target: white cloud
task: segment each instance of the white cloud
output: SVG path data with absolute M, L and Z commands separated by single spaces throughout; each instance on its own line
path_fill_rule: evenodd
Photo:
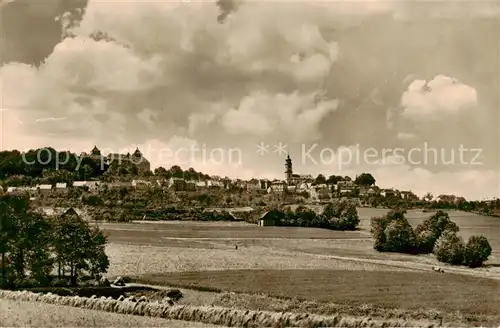
M 416 80 L 411 83 L 407 91 L 402 95 L 401 104 L 405 109 L 403 115 L 408 118 L 419 121 L 423 121 L 435 119 L 441 119 L 445 116 L 453 115 L 461 111 L 475 109 L 478 104 L 478 100 L 477 93 L 475 89 L 452 78 L 440 75 L 428 82 L 421 80 Z
M 317 127 L 327 114 L 336 110 L 339 103 L 335 100 L 314 103 L 316 94 L 312 93 L 306 94 L 301 94 L 295 92 L 287 95 L 283 94 L 272 95 L 261 93 L 252 95 L 243 99 L 238 108 L 226 112 L 222 118 L 222 125 L 230 134 L 246 134 L 265 138 L 270 135 L 295 142 L 315 140 L 320 137 Z
M 123 145 L 137 144 L 145 153 L 150 145 L 173 150 L 192 145 L 203 147 L 204 142 L 228 149 L 235 143 L 245 152 L 243 163 L 204 163 L 197 157 L 196 169 L 221 175 L 256 176 L 282 175 L 282 163 L 275 158 L 252 158 L 254 141 L 277 140 L 295 144 L 322 139 L 330 129 L 341 144 L 350 144 L 363 132 L 355 123 L 364 122 L 368 111 L 374 106 L 384 106 L 384 88 L 359 97 L 371 98 L 360 115 L 351 120 L 350 111 L 339 113 L 337 100 L 323 90 L 332 80 L 350 90 L 345 94 L 340 93 L 340 99 L 356 87 L 363 90 L 365 82 L 357 72 L 368 70 L 377 54 L 366 51 L 352 51 L 383 40 L 382 35 L 369 40 L 358 37 L 355 45 L 341 33 L 348 27 L 359 23 L 369 16 L 392 12 L 408 18 L 437 16 L 428 12 L 419 12 L 408 2 L 367 1 L 281 2 L 243 4 L 220 25 L 217 21 L 218 10 L 213 1 L 194 2 L 127 1 L 90 1 L 80 26 L 73 31 L 77 38 L 62 40 L 40 68 L 11 62 L 0 68 L 2 107 L 12 109 L 2 112 L 2 149 L 23 149 L 49 146 L 77 151 L 90 150 L 96 142 L 100 147 L 119 151 Z M 433 91 L 421 92 L 418 88 L 426 81 L 414 81 L 401 99 L 405 117 L 412 122 L 425 123 L 439 118 L 450 124 L 458 113 L 477 108 L 478 96 L 473 87 L 457 83 L 443 75 L 427 83 Z M 400 171 L 408 188 L 447 188 L 444 180 L 449 179 L 452 187 L 461 192 L 481 192 L 480 188 L 455 183 L 459 175 L 424 172 L 404 167 L 399 171 L 392 168 L 377 168 L 380 179 L 390 184 L 390 177 Z M 408 142 L 410 133 L 422 138 L 449 134 L 452 140 L 462 131 L 459 126 L 451 132 L 434 133 L 436 128 L 399 129 L 396 111 L 388 114 L 391 128 Z M 464 13 L 450 1 L 421 7 L 453 8 L 448 13 L 461 18 Z M 97 31 L 104 32 L 117 42 L 95 41 L 87 36 Z M 165 160 L 152 152 L 150 156 L 153 166 L 174 164 L 175 160 Z M 387 57 L 387 62 L 380 62 L 373 71 L 387 79 L 384 66 L 391 66 L 393 60 Z M 467 5 L 469 14 L 483 16 L 485 4 Z M 331 172 L 332 167 L 304 166 L 304 170 Z M 351 68 L 344 73 L 341 69 L 331 74 L 331 66 L 339 63 Z M 64 121 L 53 120 L 37 124 L 35 119 L 66 117 Z M 396 41 L 387 45 L 388 53 L 400 50 Z M 471 185 L 482 179 L 469 169 Z M 344 57 L 348 47 L 356 57 Z M 439 16 L 447 13 L 445 9 L 434 12 Z M 416 33 L 409 36 L 420 39 L 423 34 Z M 485 182 L 493 177 L 485 172 Z M 363 168 L 351 169 L 351 174 Z M 372 92 L 374 86 L 364 88 Z

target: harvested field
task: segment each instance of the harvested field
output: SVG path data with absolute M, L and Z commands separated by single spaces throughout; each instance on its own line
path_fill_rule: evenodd
M 5 327 L 165 327 L 180 328 L 197 327 L 201 328 L 205 327 L 209 328 L 218 326 L 208 325 L 199 323 L 165 319 L 104 312 L 102 311 L 92 310 L 35 302 L 0 299 L 0 326 Z
M 43 295 L 25 292 L 0 291 L 0 298 L 18 301 L 31 302 L 35 301 L 45 303 L 104 311 L 113 313 L 130 314 L 141 316 L 147 316 L 186 321 L 195 321 L 212 324 L 240 327 L 244 326 L 255 327 L 356 327 L 435 327 L 435 322 L 427 320 L 408 320 L 399 318 L 384 320 L 375 320 L 369 317 L 338 316 L 340 315 L 329 316 L 301 313 L 280 312 L 243 310 L 224 307 L 206 306 L 198 307 L 186 305 L 171 305 L 154 302 L 138 302 L 127 300 L 121 301 L 106 299 L 99 299 L 72 297 L 64 297 L 47 294 Z
M 106 250 L 112 263 L 108 275 L 142 276 L 146 281 L 168 285 L 208 287 L 221 290 L 242 292 L 247 294 L 230 294 L 212 293 L 201 298 L 212 304 L 256 310 L 263 306 L 278 311 L 302 311 L 324 314 L 344 313 L 348 315 L 402 315 L 408 318 L 419 319 L 440 311 L 449 322 L 498 324 L 500 304 L 497 294 L 500 289 L 499 282 L 479 277 L 500 278 L 500 219 L 450 211 L 450 216 L 460 226 L 462 235 L 466 238 L 473 234 L 482 234 L 489 238 L 493 253 L 485 268 L 471 269 L 447 266 L 437 262 L 432 255 L 418 256 L 375 252 L 369 231 L 370 217 L 384 214 L 388 210 L 363 208 L 359 210 L 361 221 L 361 231 L 345 232 L 303 228 L 259 227 L 242 223 L 210 222 L 177 222 L 117 224 L 112 223 L 100 224 L 111 241 Z M 433 214 L 410 211 L 408 216 L 412 225 L 416 225 Z M 436 265 L 444 267 L 446 274 L 437 274 L 430 269 Z M 192 296 L 181 302 L 200 305 Z M 275 298 L 257 293 L 267 293 L 273 296 L 290 298 L 278 302 Z
M 109 239 L 108 253 L 111 259 L 110 275 L 129 275 L 158 272 L 249 269 L 308 269 L 315 268 L 328 269 L 387 270 L 389 264 L 397 270 L 422 269 L 422 264 L 426 265 L 425 270 L 429 270 L 431 265 L 439 265 L 433 256 L 414 256 L 399 254 L 380 253 L 373 250 L 373 242 L 368 230 L 371 217 L 384 214 L 388 210 L 380 209 L 359 208 L 361 227 L 366 230 L 347 232 L 308 228 L 260 227 L 243 223 L 209 222 L 186 222 L 136 223 L 127 224 L 107 223 L 100 224 Z M 493 248 L 493 253 L 488 263 L 491 267 L 472 270 L 452 270 L 485 276 L 500 276 L 500 219 L 459 212 L 450 212 L 451 217 L 461 226 L 463 236 L 482 233 L 488 237 Z M 408 215 L 413 225 L 433 214 L 410 211 Z M 357 258 L 357 262 L 351 261 L 347 258 Z
M 273 250 L 266 247 L 255 247 L 235 250 L 234 248 L 214 249 L 175 248 L 110 244 L 105 249 L 110 258 L 111 264 L 107 275 L 114 276 L 131 276 L 141 274 L 161 272 L 180 272 L 249 269 L 330 269 L 334 268 L 346 270 L 367 270 L 371 271 L 414 270 L 410 267 L 400 267 L 390 266 L 378 263 L 371 263 L 360 261 L 349 261 L 311 254 L 301 254 L 296 252 Z
M 202 286 L 220 290 L 256 294 L 266 294 L 271 296 L 291 298 L 295 297 L 300 299 L 351 305 L 375 304 L 379 307 L 413 309 L 430 308 L 443 311 L 471 313 L 487 315 L 500 315 L 500 300 L 498 296 L 500 281 L 453 274 L 441 274 L 422 272 L 400 272 L 321 270 L 238 270 L 234 271 L 191 272 L 160 274 L 150 274 L 142 276 L 141 280 L 153 284 L 175 286 Z
M 179 288 L 184 295 L 178 304 L 192 305 L 196 306 L 209 305 L 254 310 L 265 309 L 269 311 L 276 312 L 310 313 L 322 315 L 361 316 L 367 316 L 379 320 L 402 318 L 409 320 L 417 320 L 438 321 L 442 318 L 444 323 L 448 326 L 456 327 L 469 326 L 485 326 L 490 327 L 499 325 L 500 315 L 483 315 L 475 313 L 468 313 L 456 311 L 452 312 L 434 309 L 427 307 L 408 309 L 385 307 L 367 303 L 359 305 L 346 302 L 340 303 L 309 300 L 303 300 L 296 298 L 280 298 L 262 294 L 258 294 L 212 291 L 205 289 L 198 290 L 194 289 Z M 164 295 L 164 291 L 144 293 L 147 297 L 160 298 Z M 157 286 L 157 288 L 169 288 Z

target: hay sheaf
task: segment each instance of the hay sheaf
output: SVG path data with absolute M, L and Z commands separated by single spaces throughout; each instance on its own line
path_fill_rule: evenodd
M 35 301 L 58 305 L 62 305 L 117 313 L 156 317 L 174 320 L 193 321 L 230 327 L 418 327 L 434 327 L 438 325 L 427 322 L 412 322 L 400 320 L 372 320 L 366 317 L 354 317 L 326 316 L 310 314 L 299 314 L 284 312 L 279 313 L 264 311 L 256 311 L 206 306 L 171 305 L 167 303 L 140 301 L 130 298 L 122 301 L 118 300 L 101 298 L 87 298 L 76 296 L 60 296 L 49 293 L 45 294 L 40 294 L 23 291 L 0 291 L 0 298 L 18 301 Z

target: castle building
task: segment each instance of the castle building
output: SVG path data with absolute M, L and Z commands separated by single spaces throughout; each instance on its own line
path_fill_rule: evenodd
M 112 153 L 107 156 L 107 161 L 108 165 L 115 165 L 127 167 L 134 166 L 140 171 L 146 172 L 150 172 L 150 163 L 143 155 L 138 148 L 137 148 L 133 154 L 128 153 L 126 154 Z
M 94 147 L 91 151 L 89 156 L 90 158 L 91 159 L 97 163 L 104 163 L 105 157 L 103 156 L 102 155 L 100 150 L 95 146 Z

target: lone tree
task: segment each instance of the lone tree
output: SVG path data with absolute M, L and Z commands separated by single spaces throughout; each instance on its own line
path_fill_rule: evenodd
M 471 236 L 468 241 L 465 247 L 464 264 L 472 268 L 482 266 L 483 262 L 487 261 L 488 257 L 491 255 L 492 249 L 486 237 L 482 236 Z
M 374 177 L 369 173 L 363 173 L 356 177 L 355 182 L 357 184 L 363 186 L 369 186 L 373 185 L 376 181 Z

